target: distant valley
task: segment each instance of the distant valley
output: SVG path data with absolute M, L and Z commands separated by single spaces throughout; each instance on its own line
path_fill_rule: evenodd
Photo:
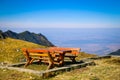
M 70 29 L 66 28 L 52 28 L 48 29 L 43 29 L 35 30 L 35 29 L 31 31 L 38 32 L 40 32 L 44 34 L 51 42 L 57 46 L 68 47 L 77 47 L 81 48 L 82 51 L 93 54 L 103 55 L 108 54 L 117 50 L 120 49 L 120 28 L 68 28 Z

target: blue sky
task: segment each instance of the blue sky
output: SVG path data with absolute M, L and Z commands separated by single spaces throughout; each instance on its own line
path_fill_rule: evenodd
M 4 29 L 17 28 L 57 28 L 116 28 L 120 28 L 120 0 L 0 0 L 0 28 Z

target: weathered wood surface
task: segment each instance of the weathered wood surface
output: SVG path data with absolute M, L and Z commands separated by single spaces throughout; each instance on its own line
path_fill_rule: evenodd
M 92 61 L 78 64 L 73 64 L 62 67 L 52 69 L 43 71 L 39 71 L 28 69 L 16 67 L 12 67 L 13 65 L 9 66 L 11 65 L 7 66 L 0 66 L 0 68 L 5 69 L 14 70 L 22 72 L 32 73 L 42 77 L 49 77 L 51 75 L 55 75 L 57 73 L 58 74 L 62 72 L 66 72 L 72 70 L 80 68 L 85 67 L 88 65 L 93 65 L 94 62 L 90 62 Z M 17 65 L 19 64 L 15 64 Z M 23 64 L 23 63 L 22 62 L 22 64 Z M 14 65 L 14 66 L 15 66 L 15 65 Z
M 49 47 L 50 50 L 58 50 L 56 51 L 65 50 L 71 50 L 72 52 L 70 53 L 77 56 L 79 53 L 81 49 L 79 48 L 73 48 L 61 47 Z
M 74 48 L 62 47 L 49 47 L 50 50 L 57 51 L 67 50 L 71 50 L 71 52 L 66 53 L 64 57 L 68 57 L 71 61 L 72 59 L 73 64 L 74 63 L 76 62 L 75 58 L 77 57 L 80 52 L 81 49 L 79 48 Z
M 78 56 L 75 56 L 79 53 L 80 49 L 81 48 L 65 48 L 55 47 L 51 47 L 49 48 L 44 48 L 32 49 L 28 49 L 24 48 L 22 49 L 23 53 L 27 60 L 27 64 L 26 62 L 25 67 L 32 63 L 34 60 L 38 59 L 40 63 L 42 60 L 43 60 L 49 64 L 47 69 L 50 69 L 54 67 L 56 63 L 59 67 L 60 66 L 64 65 L 64 57 L 68 57 L 73 61 L 71 62 L 76 62 L 75 58 Z

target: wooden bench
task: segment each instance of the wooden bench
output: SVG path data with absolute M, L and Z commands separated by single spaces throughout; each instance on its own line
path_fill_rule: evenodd
M 23 53 L 26 58 L 27 62 L 26 61 L 25 67 L 32 63 L 34 60 L 39 60 L 40 63 L 42 61 L 49 64 L 48 68 L 46 69 L 50 69 L 54 67 L 56 63 L 59 67 L 60 66 L 64 64 L 64 57 L 65 53 L 71 52 L 71 50 L 55 50 L 48 48 L 44 49 L 46 48 L 42 49 L 38 48 L 40 49 L 30 49 L 22 48 Z M 59 56 L 56 56 L 57 55 Z

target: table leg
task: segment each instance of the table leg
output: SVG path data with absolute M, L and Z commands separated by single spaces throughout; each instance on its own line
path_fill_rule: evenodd
M 75 57 L 69 57 L 72 61 L 74 64 L 76 62 Z
M 61 54 L 60 55 L 60 66 L 63 66 L 64 64 L 64 59 L 65 53 Z

